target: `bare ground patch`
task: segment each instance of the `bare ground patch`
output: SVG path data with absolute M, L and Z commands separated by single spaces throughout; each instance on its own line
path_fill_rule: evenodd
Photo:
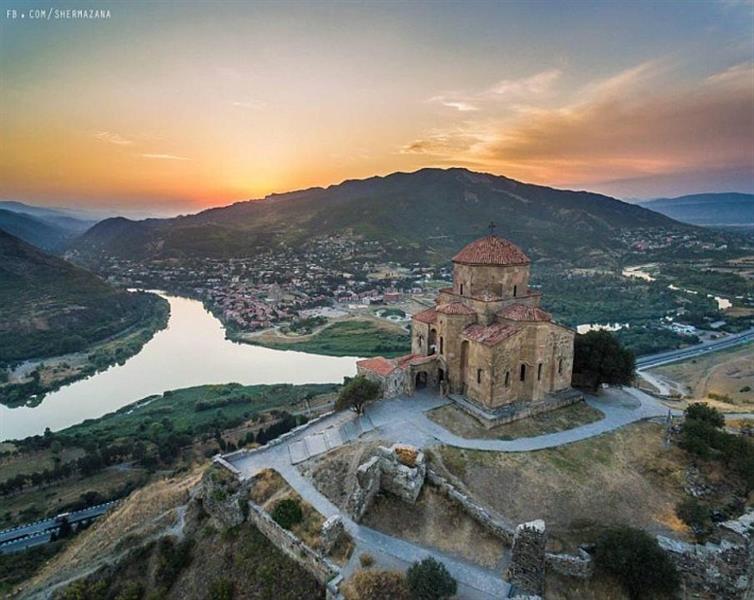
M 450 553 L 489 568 L 500 567 L 501 560 L 507 561 L 508 555 L 507 549 L 501 540 L 489 533 L 452 502 L 429 485 L 425 484 L 416 503 L 411 505 L 389 494 L 381 493 L 377 495 L 373 504 L 367 512 L 363 521 L 365 525 L 399 538 Z
M 356 471 L 359 465 L 366 461 L 374 452 L 381 441 L 351 443 L 326 454 L 309 460 L 302 464 L 300 468 L 303 474 L 312 480 L 317 490 L 325 496 L 339 508 L 344 508 L 347 499 L 355 489 L 356 483 Z
M 475 451 L 444 447 L 439 452 L 445 467 L 462 481 L 477 498 L 514 522 L 522 522 L 540 518 L 546 520 L 553 550 L 574 549 L 578 543 L 592 541 L 605 527 L 623 523 L 660 533 L 686 533 L 686 528 L 675 515 L 675 506 L 685 496 L 683 486 L 686 460 L 683 452 L 675 447 L 665 448 L 663 444 L 664 427 L 655 423 L 645 422 L 631 425 L 614 432 L 557 448 L 525 453 L 502 453 Z
M 449 431 L 461 437 L 469 439 L 476 439 L 483 438 L 509 440 L 525 437 L 530 437 L 567 430 L 589 423 L 601 420 L 604 416 L 602 412 L 590 406 L 584 402 L 579 403 L 510 423 L 501 425 L 488 429 L 482 426 L 479 421 L 464 411 L 452 405 L 446 405 L 428 412 L 428 417 Z

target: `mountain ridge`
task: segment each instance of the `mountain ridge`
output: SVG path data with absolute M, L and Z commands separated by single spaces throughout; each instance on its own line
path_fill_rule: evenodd
M 661 227 L 680 229 L 689 227 L 645 208 L 592 192 L 559 189 L 520 182 L 505 177 L 458 168 L 444 169 L 426 168 L 413 172 L 398 172 L 383 176 L 347 180 L 338 184 L 274 194 L 169 219 L 149 219 L 140 221 L 107 219 L 94 226 L 71 246 L 72 254 L 84 259 L 107 255 L 141 259 L 202 256 L 219 257 L 247 256 L 276 244 L 296 245 L 305 243 L 310 238 L 347 232 L 388 245 L 399 255 L 444 260 L 459 246 L 485 233 L 489 222 L 496 221 L 499 234 L 525 247 L 536 258 L 557 258 L 565 253 L 609 252 L 620 231 L 626 229 Z
M 724 192 L 720 193 L 709 193 L 693 194 L 669 198 L 659 198 L 638 203 L 641 206 L 686 223 L 704 226 L 747 226 L 754 227 L 754 194 L 750 194 L 735 192 Z

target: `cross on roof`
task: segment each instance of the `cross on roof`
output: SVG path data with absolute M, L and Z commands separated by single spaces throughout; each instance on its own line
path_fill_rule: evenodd
M 494 231 L 496 227 L 496 224 L 493 222 L 495 221 L 491 221 L 488 226 L 490 235 L 494 235 Z

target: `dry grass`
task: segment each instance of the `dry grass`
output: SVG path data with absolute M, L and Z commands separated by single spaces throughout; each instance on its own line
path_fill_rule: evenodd
M 604 417 L 603 413 L 583 402 L 552 411 L 488 429 L 482 426 L 479 421 L 467 413 L 453 405 L 447 405 L 428 412 L 428 417 L 456 435 L 469 439 L 495 439 L 510 440 L 525 437 L 531 437 L 571 429 L 586 424 L 600 420 Z
M 754 345 L 748 344 L 731 350 L 712 353 L 689 360 L 652 369 L 652 372 L 679 383 L 684 388 L 689 399 L 695 401 L 705 401 L 725 412 L 738 412 L 754 410 Z
M 416 504 L 412 505 L 388 494 L 379 494 L 365 516 L 364 524 L 393 536 L 451 553 L 483 566 L 491 568 L 498 566 L 506 553 L 506 549 L 502 541 L 488 532 L 457 506 L 433 488 L 425 484 Z
M 655 423 L 645 422 L 628 426 L 611 433 L 557 448 L 525 453 L 500 453 L 463 450 L 444 446 L 440 452 L 445 467 L 462 481 L 479 500 L 517 523 L 539 518 L 546 520 L 553 550 L 573 549 L 578 543 L 592 541 L 607 526 L 624 523 L 659 533 L 686 533 L 686 528 L 675 515 L 675 506 L 684 496 L 683 486 L 686 458 L 680 449 L 663 447 L 663 427 Z
M 598 573 L 588 580 L 584 580 L 560 575 L 550 569 L 547 574 L 545 596 L 549 600 L 629 600 L 627 596 L 619 582 L 608 576 Z
M 93 571 L 107 562 L 113 562 L 132 546 L 162 534 L 176 522 L 176 508 L 189 500 L 189 492 L 199 480 L 202 474 L 201 470 L 195 470 L 181 478 L 167 479 L 155 482 L 133 493 L 119 506 L 73 540 L 62 553 L 58 554 L 23 586 L 27 590 L 40 590 Z
M 320 541 L 320 532 L 325 519 L 319 512 L 302 498 L 285 480 L 279 473 L 271 469 L 267 469 L 258 475 L 255 483 L 250 492 L 250 499 L 258 504 L 270 514 L 279 501 L 288 498 L 295 500 L 301 508 L 303 515 L 302 521 L 291 528 L 291 532 L 312 548 L 318 548 Z

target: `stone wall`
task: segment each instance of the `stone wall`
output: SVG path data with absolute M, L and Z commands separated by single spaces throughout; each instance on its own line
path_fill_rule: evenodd
M 361 520 L 371 504 L 377 492 L 383 489 L 410 503 L 415 502 L 421 490 L 426 474 L 426 459 L 424 453 L 410 445 L 396 444 L 389 448 L 379 446 L 376 455 L 358 467 L 356 475 L 358 484 L 346 503 L 345 510 L 357 523 Z
M 591 577 L 594 571 L 594 565 L 593 560 L 589 554 L 585 551 L 580 549 L 578 556 L 567 554 L 545 553 L 545 560 L 547 568 L 566 576 L 587 579 Z
M 691 544 L 661 536 L 657 537 L 658 543 L 669 555 L 681 575 L 684 596 L 695 597 L 699 596 L 719 598 L 723 600 L 740 600 L 753 597 L 754 589 L 754 511 L 750 511 L 738 519 L 721 524 L 719 531 L 724 536 L 720 543 Z
M 527 594 L 542 595 L 544 591 L 546 570 L 545 550 L 547 541 L 547 535 L 544 521 L 536 520 L 527 523 L 523 523 L 517 526 L 511 550 L 511 561 L 508 567 L 505 577 L 511 584 L 516 594 Z
M 276 523 L 267 513 L 264 509 L 252 502 L 249 502 L 249 520 L 279 549 L 290 558 L 299 564 L 320 582 L 324 585 L 335 577 L 339 572 L 338 567 L 327 558 L 318 552 L 312 549 L 296 536 Z

